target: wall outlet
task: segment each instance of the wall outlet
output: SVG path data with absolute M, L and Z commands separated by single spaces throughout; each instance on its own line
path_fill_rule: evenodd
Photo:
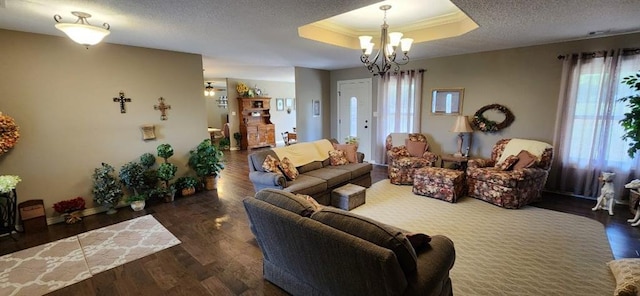
M 231 114 L 232 116 L 236 116 L 236 112 L 234 111 L 232 111 Z

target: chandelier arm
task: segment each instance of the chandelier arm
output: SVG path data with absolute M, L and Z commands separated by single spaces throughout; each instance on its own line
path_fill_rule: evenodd
M 60 23 L 60 20 L 63 18 L 59 15 L 57 14 L 53 16 L 54 20 L 58 23 Z
M 104 26 L 106 30 L 110 30 L 110 25 L 109 24 L 105 22 L 104 24 L 103 22 L 103 28 Z

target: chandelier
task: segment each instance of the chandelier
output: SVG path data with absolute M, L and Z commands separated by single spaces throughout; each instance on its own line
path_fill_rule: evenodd
M 214 96 L 215 94 L 215 90 L 213 86 L 210 84 L 213 82 L 207 82 L 207 86 L 205 86 L 204 95 L 207 96 Z
M 387 33 L 388 29 L 388 25 L 386 21 L 387 10 L 391 9 L 391 5 L 383 5 L 379 8 L 384 11 L 384 21 L 381 27 L 381 38 L 379 48 L 376 54 L 371 59 L 370 57 L 373 51 L 374 43 L 371 42 L 373 36 L 359 36 L 361 49 L 362 49 L 361 61 L 371 73 L 376 73 L 382 76 L 394 66 L 394 72 L 399 71 L 400 65 L 408 64 L 409 60 L 408 52 L 409 52 L 413 39 L 409 38 L 402 38 L 403 34 L 399 32 L 395 32 Z M 402 57 L 400 61 L 396 61 L 396 58 L 398 51 L 402 51 Z
M 104 22 L 103 27 L 101 27 L 90 25 L 87 19 L 91 17 L 91 14 L 75 11 L 71 13 L 78 18 L 75 23 L 59 23 L 62 18 L 60 15 L 54 15 L 54 20 L 58 23 L 54 26 L 64 33 L 75 42 L 83 45 L 88 48 L 89 46 L 97 44 L 105 37 L 110 34 L 110 25 Z

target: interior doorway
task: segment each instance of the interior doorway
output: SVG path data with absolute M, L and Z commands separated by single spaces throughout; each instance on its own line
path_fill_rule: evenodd
M 359 145 L 358 151 L 364 153 L 366 161 L 371 161 L 372 157 L 371 151 L 372 127 L 372 90 L 371 86 L 372 82 L 370 78 L 366 79 L 344 80 L 338 81 L 338 100 L 337 111 L 338 141 L 344 142 L 346 137 L 350 136 L 358 138 Z

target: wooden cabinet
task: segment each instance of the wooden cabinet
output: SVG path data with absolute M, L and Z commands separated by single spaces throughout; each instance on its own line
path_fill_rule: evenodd
M 238 98 L 240 130 L 242 136 L 241 141 L 241 148 L 242 150 L 268 146 L 275 147 L 275 127 L 270 120 L 270 98 L 266 97 L 253 97 L 249 98 L 243 97 Z

